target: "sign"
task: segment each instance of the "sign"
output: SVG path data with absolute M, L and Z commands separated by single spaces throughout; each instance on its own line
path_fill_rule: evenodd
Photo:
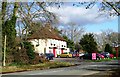
M 92 53 L 92 60 L 96 60 L 96 53 Z

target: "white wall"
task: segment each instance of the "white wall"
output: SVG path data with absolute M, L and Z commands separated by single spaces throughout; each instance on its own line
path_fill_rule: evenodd
M 52 47 L 57 47 L 56 52 L 57 50 L 57 54 L 61 54 L 61 48 L 63 48 L 67 49 L 67 43 L 64 41 L 52 39 L 42 39 L 36 40 L 38 39 L 34 39 L 29 41 L 32 42 L 33 46 L 34 44 L 35 52 L 40 53 L 44 53 L 46 50 L 46 53 L 49 53 L 51 50 L 51 53 L 53 53 L 53 49 L 51 49 L 48 47 L 54 48 Z M 64 52 L 68 52 L 68 50 L 63 50 Z M 39 46 L 35 46 L 38 45 L 39 42 Z
M 37 39 L 31 40 L 31 42 L 34 45 L 34 48 L 35 48 L 35 52 L 37 52 L 37 53 L 44 53 L 44 51 L 46 46 L 46 42 L 45 42 L 47 40 L 39 39 L 38 41 Z M 39 45 L 38 45 L 39 44 Z M 38 46 L 37 45 L 38 45 Z

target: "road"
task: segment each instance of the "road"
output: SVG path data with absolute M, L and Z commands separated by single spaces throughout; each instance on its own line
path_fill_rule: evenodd
M 57 58 L 52 61 L 65 61 L 79 64 L 78 66 L 74 66 L 70 67 L 60 68 L 45 70 L 38 70 L 32 71 L 20 72 L 5 74 L 4 73 L 3 77 L 8 77 L 6 76 L 10 77 L 11 74 L 11 76 L 13 75 L 17 75 L 17 77 L 18 77 L 22 75 L 24 77 L 26 75 L 28 75 L 32 77 L 32 75 L 52 75 L 50 76 L 54 75 L 58 75 L 56 76 L 61 75 L 74 75 L 79 76 L 77 75 L 81 76 L 90 75 L 95 75 L 93 74 L 97 75 L 101 74 L 102 71 L 102 75 L 106 75 L 108 73 L 104 73 L 107 71 L 111 71 L 113 69 L 120 68 L 120 67 L 117 60 L 108 62 L 87 62 L 81 61 L 76 58 L 69 58 L 65 59 L 67 58 L 57 59 Z

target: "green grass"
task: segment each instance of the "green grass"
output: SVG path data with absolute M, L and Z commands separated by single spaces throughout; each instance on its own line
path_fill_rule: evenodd
M 22 65 L 12 64 L 9 66 L 2 67 L 2 72 L 5 73 L 10 72 L 23 71 L 37 70 L 49 69 L 52 68 L 67 67 L 74 65 L 75 64 L 72 64 L 68 62 L 45 62 L 47 63 L 42 63 L 34 65 Z
M 120 57 L 116 58 L 114 58 L 110 59 L 112 58 L 107 58 L 99 60 L 84 60 L 87 62 L 98 62 L 107 61 L 116 60 L 120 60 Z

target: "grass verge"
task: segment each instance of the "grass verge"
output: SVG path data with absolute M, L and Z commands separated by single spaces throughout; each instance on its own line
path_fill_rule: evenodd
M 2 68 L 2 73 L 4 74 L 5 73 L 9 73 L 16 72 L 25 71 L 38 70 L 48 69 L 53 68 L 66 67 L 67 67 L 75 65 L 68 62 L 45 62 L 47 63 L 42 63 L 34 65 L 17 65 L 19 66 L 12 64 L 14 65 L 8 66 L 7 66 L 0 68 L 1 70 Z
M 112 58 L 108 58 L 97 60 L 84 60 L 87 62 L 98 62 L 107 61 L 116 60 L 120 60 L 120 57 L 116 58 L 114 58 L 110 59 Z

